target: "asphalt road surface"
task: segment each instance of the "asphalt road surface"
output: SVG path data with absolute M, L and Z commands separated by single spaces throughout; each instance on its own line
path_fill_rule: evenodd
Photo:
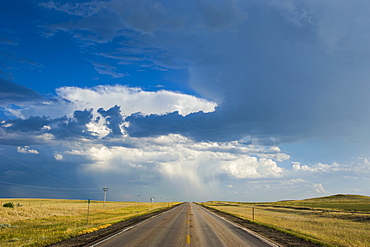
M 195 246 L 202 247 L 210 246 L 214 247 L 219 246 L 228 246 L 232 247 L 241 246 L 254 246 L 258 247 L 271 246 L 277 246 L 265 239 L 262 239 L 245 229 L 221 218 L 205 209 L 193 203 L 186 203 L 168 211 L 141 222 L 134 226 L 124 229 L 119 233 L 92 246 L 107 247 L 123 246 L 136 247 L 150 246 L 153 247 L 178 247 L 185 246 L 183 247 Z

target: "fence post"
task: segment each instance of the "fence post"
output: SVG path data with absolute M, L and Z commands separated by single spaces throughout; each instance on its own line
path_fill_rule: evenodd
M 88 206 L 87 219 L 87 225 L 88 223 L 89 215 L 90 203 L 90 199 L 88 199 Z

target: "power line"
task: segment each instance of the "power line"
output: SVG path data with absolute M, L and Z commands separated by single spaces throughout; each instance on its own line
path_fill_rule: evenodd
M 44 175 L 37 173 L 36 173 L 32 170 L 27 169 L 27 171 L 24 167 L 22 168 L 16 165 L 11 163 L 7 163 L 3 161 L 0 161 L 2 165 L 5 165 L 11 168 L 11 171 L 17 171 L 21 173 L 22 175 L 26 175 L 34 178 L 41 181 L 48 183 L 55 183 L 54 178 L 52 181 L 50 178 L 46 177 L 44 177 Z
M 24 163 L 6 155 L 2 153 L 0 153 L 3 156 L 33 171 L 37 173 L 32 175 L 27 173 L 26 173 L 27 175 L 34 176 L 38 176 L 38 178 L 43 180 L 46 181 L 47 181 L 45 178 L 40 175 L 46 176 L 48 178 L 53 180 L 47 182 L 51 182 L 55 183 L 55 180 L 60 182 L 64 184 L 69 186 L 76 187 L 76 184 L 73 184 L 64 180 L 58 178 L 41 171 L 34 168 Z M 7 165 L 17 169 L 23 172 L 25 172 L 25 171 L 14 165 L 5 163 L 5 165 Z M 41 176 L 41 178 L 39 177 Z
M 96 189 L 92 188 L 66 188 L 50 187 L 46 186 L 30 185 L 17 183 L 9 182 L 0 181 L 0 184 L 16 185 L 18 186 L 34 188 L 46 189 L 55 190 L 72 191 L 80 191 L 82 190 L 87 192 L 88 194 L 90 190 L 92 194 L 93 193 L 96 193 Z

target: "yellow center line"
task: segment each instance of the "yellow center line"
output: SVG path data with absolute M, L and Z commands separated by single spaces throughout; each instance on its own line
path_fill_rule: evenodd
M 186 236 L 186 243 L 189 244 L 190 244 L 190 219 L 191 211 L 191 207 L 188 208 L 187 219 L 187 232 L 188 234 Z

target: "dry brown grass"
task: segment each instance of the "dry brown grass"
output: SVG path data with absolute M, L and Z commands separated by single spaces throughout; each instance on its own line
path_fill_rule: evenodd
M 260 207 L 249 204 L 231 203 L 222 203 L 205 203 L 205 205 L 210 206 L 219 210 L 233 214 L 245 219 L 252 220 L 252 209 L 254 206 L 254 221 L 260 223 L 266 224 L 298 236 L 308 239 L 325 243 L 330 246 L 352 246 L 361 247 L 370 246 L 370 223 L 370 214 L 365 212 L 359 213 L 343 211 L 318 210 L 318 209 L 307 210 L 275 207 L 266 205 L 266 207 Z
M 12 202 L 16 205 L 22 205 L 11 208 L 0 207 L 0 246 L 45 246 L 73 236 L 93 231 L 102 228 L 107 227 L 112 224 L 138 215 L 143 214 L 175 204 L 176 203 L 154 203 L 120 202 L 107 202 L 105 206 L 103 202 L 97 201 L 90 201 L 89 217 L 87 217 L 88 209 L 88 201 L 76 200 L 33 199 L 0 199 L 1 206 L 7 202 Z

